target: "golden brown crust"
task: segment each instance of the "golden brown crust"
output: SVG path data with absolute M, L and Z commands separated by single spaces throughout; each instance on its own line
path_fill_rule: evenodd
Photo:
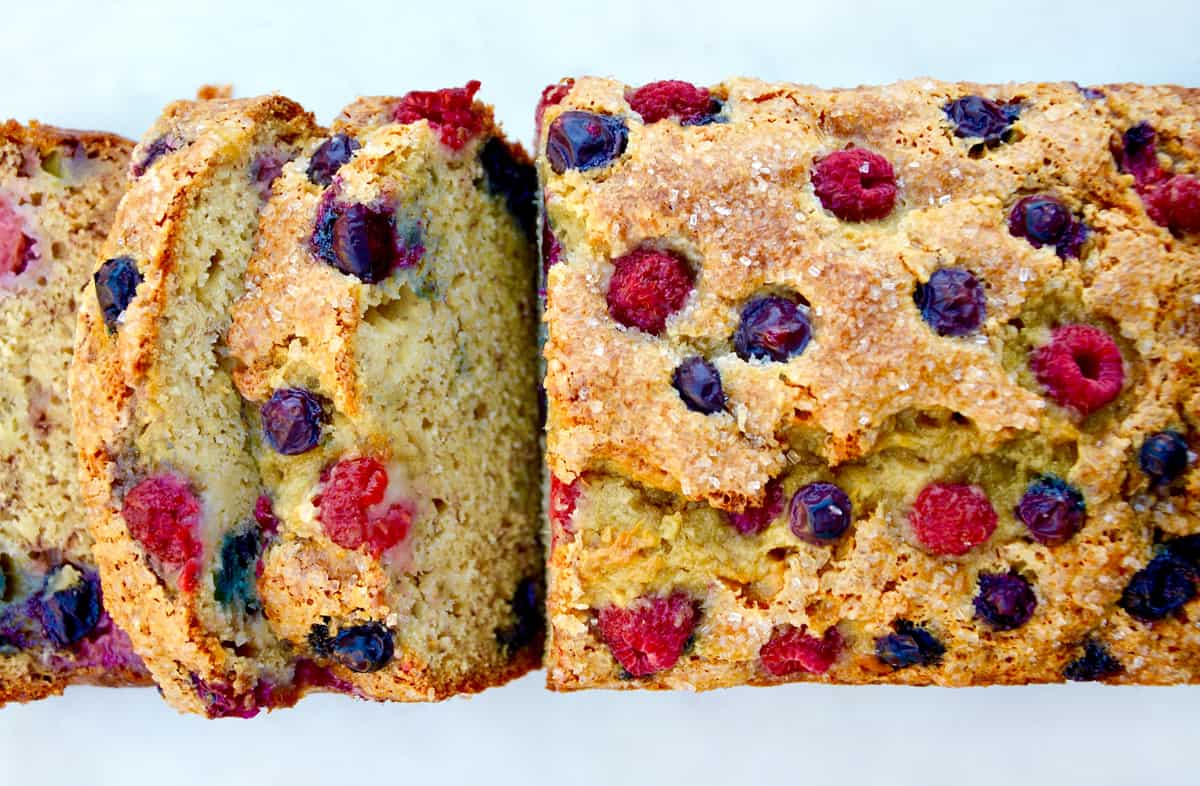
M 549 270 L 547 309 L 548 464 L 554 477 L 582 488 L 572 525 L 550 554 L 548 680 L 551 687 L 711 687 L 779 682 L 763 672 L 756 653 L 780 624 L 842 631 L 848 650 L 825 676 L 788 679 L 958 685 L 1058 681 L 1089 635 L 1102 639 L 1126 670 L 1112 681 L 1152 684 L 1200 680 L 1200 633 L 1181 618 L 1141 624 L 1115 605 L 1124 587 L 1153 554 L 1153 540 L 1197 532 L 1200 482 L 1194 471 L 1168 496 L 1155 494 L 1137 467 L 1136 451 L 1147 435 L 1169 427 L 1194 432 L 1199 422 L 1200 256 L 1196 236 L 1176 237 L 1150 220 L 1129 176 L 1119 171 L 1111 150 L 1128 127 L 1147 119 L 1161 134 L 1160 148 L 1177 174 L 1200 169 L 1200 113 L 1193 88 L 1116 85 L 1092 99 L 1072 84 L 983 85 L 925 80 L 839 91 L 735 78 L 712 89 L 725 104 L 724 122 L 688 127 L 669 120 L 646 125 L 628 106 L 626 85 L 586 77 L 575 81 L 562 104 L 546 107 L 538 151 L 544 151 L 546 129 L 562 111 L 581 109 L 623 117 L 629 129 L 628 149 L 612 166 L 556 174 L 539 154 L 546 219 L 563 247 L 563 261 Z M 704 607 L 694 649 L 673 668 L 642 680 L 624 681 L 595 629 L 595 610 L 673 588 L 689 592 Z M 1114 335 L 1124 358 L 1126 383 L 1117 402 L 1086 420 L 1050 403 L 1027 367 L 1030 350 L 1047 342 L 1051 327 L 1068 322 L 1094 323 Z M 696 291 L 658 339 L 614 323 L 604 301 L 613 259 L 643 244 L 673 249 L 698 271 Z M 856 515 L 850 532 L 833 548 L 800 543 L 779 520 L 761 536 L 739 537 L 722 513 L 761 503 L 769 478 L 784 477 L 785 501 L 803 482 L 836 480 L 852 498 Z M 1001 519 L 994 537 L 964 558 L 936 557 L 914 543 L 906 511 L 923 485 L 942 479 L 985 486 Z M 900 202 L 887 220 L 863 223 L 840 222 L 816 200 L 809 178 L 814 160 L 852 144 L 887 157 L 896 172 Z M 746 363 L 730 351 L 741 305 L 758 293 L 778 289 L 800 293 L 812 304 L 814 341 L 787 364 Z M 967 268 L 986 283 L 988 317 L 976 336 L 956 339 L 934 335 L 912 305 L 914 286 L 947 265 Z M 1088 524 L 1071 542 L 1050 548 L 1029 540 L 1012 512 L 1028 481 L 1041 472 L 1060 474 L 1085 494 Z M 1005 221 L 1017 198 L 1046 191 L 1057 195 L 1091 230 L 1081 260 L 1065 259 L 1010 234 Z M 994 632 L 973 618 L 977 576 L 1016 566 L 1034 584 L 1040 605 L 1030 623 L 1015 632 Z M 1010 142 L 985 149 L 955 136 L 941 107 L 966 94 L 1021 104 Z M 948 648 L 942 665 L 893 671 L 874 656 L 874 641 L 898 618 L 929 622 Z M 706 416 L 686 410 L 669 382 L 676 363 L 693 353 L 713 359 L 730 402 L 728 412 Z

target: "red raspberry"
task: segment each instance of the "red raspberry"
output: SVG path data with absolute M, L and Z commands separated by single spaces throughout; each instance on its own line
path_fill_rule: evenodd
M 562 248 L 557 238 L 550 229 L 549 221 L 543 218 L 542 239 L 542 249 L 544 270 L 547 275 L 551 267 L 561 261 L 562 252 Z
M 982 489 L 965 484 L 934 483 L 925 487 L 916 498 L 909 516 L 910 522 L 917 539 L 926 549 L 935 554 L 961 556 L 988 539 L 997 526 L 997 514 Z
M 413 91 L 403 96 L 393 111 L 394 121 L 401 124 L 414 123 L 423 119 L 440 132 L 440 141 L 452 150 L 461 150 L 470 139 L 482 130 L 482 118 L 474 107 L 473 99 L 481 85 L 479 81 L 471 80 L 462 88 L 451 88 L 435 91 Z
M 686 262 L 672 253 L 643 248 L 634 251 L 613 261 L 614 269 L 607 294 L 608 312 L 618 322 L 628 327 L 635 327 L 654 335 L 662 333 L 667 318 L 682 307 L 693 287 L 693 274 Z
M 30 260 L 35 257 L 35 242 L 24 232 L 25 224 L 21 217 L 5 198 L 0 197 L 0 275 L 8 274 L 17 275 L 24 272 Z
M 1181 234 L 1200 232 L 1200 179 L 1191 175 L 1174 175 L 1164 181 L 1152 184 L 1141 190 L 1147 213 L 1157 223 L 1168 228 L 1172 231 Z
M 685 124 L 702 120 L 710 113 L 711 97 L 708 89 L 698 87 L 688 82 L 675 80 L 666 80 L 649 83 L 639 88 L 629 96 L 628 101 L 632 109 L 640 115 L 646 124 L 669 118 L 674 118 Z
M 771 638 L 760 650 L 760 658 L 766 671 L 775 676 L 785 676 L 801 671 L 822 675 L 835 662 L 843 647 L 843 639 L 836 627 L 830 627 L 820 639 L 809 634 L 803 629 L 788 625 L 775 629 Z
M 314 500 L 319 509 L 318 516 L 327 535 L 337 544 L 348 549 L 357 549 L 366 544 L 368 552 L 377 557 L 403 540 L 407 536 L 414 512 L 412 504 L 401 501 L 384 508 L 378 504 L 383 502 L 388 483 L 388 477 L 384 465 L 372 456 L 340 461 L 322 475 L 324 486 Z
M 761 506 L 747 509 L 741 513 L 727 513 L 726 516 L 730 524 L 742 535 L 750 535 L 757 534 L 767 529 L 774 520 L 783 512 L 783 492 L 781 484 L 773 478 L 766 486 L 764 500 Z
M 627 608 L 607 607 L 599 612 L 599 633 L 620 665 L 633 677 L 644 677 L 670 668 L 675 665 L 691 635 L 697 620 L 697 610 L 694 602 L 685 592 L 675 592 L 668 596 L 654 595 L 641 596 Z
M 822 205 L 840 219 L 848 221 L 882 220 L 892 212 L 897 195 L 894 171 L 889 161 L 882 156 L 862 148 L 835 151 L 816 162 L 812 174 L 814 189 Z
M 572 519 L 578 499 L 582 490 L 581 485 L 581 479 L 578 477 L 569 484 L 564 483 L 551 473 L 549 502 L 551 522 L 555 525 L 552 529 L 552 545 L 556 545 L 560 539 L 570 540 L 575 531 Z
M 541 130 L 545 111 L 547 107 L 560 104 L 569 93 L 574 84 L 574 79 L 568 78 L 561 82 L 547 86 L 543 91 L 535 112 L 535 137 L 540 140 Z
M 253 515 L 264 534 L 273 535 L 277 533 L 279 528 L 280 523 L 273 511 L 272 501 L 270 496 L 264 494 L 257 498 Z
M 201 504 L 185 480 L 170 473 L 144 479 L 127 492 L 123 502 L 122 513 L 131 534 L 153 558 L 174 569 L 180 569 L 179 588 L 187 593 L 195 589 L 202 548 L 197 531 L 200 525 Z
M 1037 379 L 1047 390 L 1050 397 L 1062 406 L 1071 408 L 1085 416 L 1099 409 L 1117 397 L 1124 381 L 1123 363 L 1119 348 L 1108 334 L 1094 326 L 1076 324 L 1056 328 L 1049 343 L 1033 351 L 1030 364 Z

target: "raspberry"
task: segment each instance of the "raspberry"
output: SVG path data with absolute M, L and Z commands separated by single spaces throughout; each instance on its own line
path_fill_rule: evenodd
M 555 118 L 547 132 L 545 155 L 554 173 L 562 174 L 571 169 L 585 171 L 609 165 L 624 153 L 628 142 L 628 130 L 623 120 L 612 116 L 580 111 L 565 111 Z
M 564 483 L 551 473 L 550 483 L 549 512 L 552 522 L 556 525 L 552 534 L 552 540 L 557 543 L 560 531 L 563 537 L 572 536 L 575 531 L 572 519 L 578 499 L 582 490 L 580 477 L 568 484 Z
M 608 310 L 613 319 L 623 325 L 640 329 L 654 336 L 663 332 L 667 318 L 683 306 L 693 288 L 693 273 L 685 261 L 671 253 L 642 247 L 613 261 L 614 268 L 607 295 Z
M 1044 545 L 1058 545 L 1064 543 L 1082 528 L 1086 511 L 1083 495 L 1057 476 L 1046 475 L 1029 484 L 1016 509 L 1016 517 L 1024 523 L 1032 537 Z
M 1171 482 L 1186 470 L 1189 463 L 1189 446 L 1183 435 L 1173 430 L 1165 430 L 1147 437 L 1139 451 L 1139 465 L 1143 472 L 1156 484 Z
M 852 520 L 852 504 L 845 492 L 833 483 L 815 482 L 803 486 L 793 495 L 790 505 L 790 529 L 795 536 L 806 542 L 819 545 L 831 543 L 842 536 Z
M 760 650 L 759 655 L 764 669 L 773 676 L 784 676 L 803 671 L 814 674 L 822 674 L 835 662 L 845 643 L 836 627 L 830 627 L 820 639 L 809 634 L 802 628 L 798 629 L 789 625 L 775 629 L 771 638 Z
M 862 221 L 883 219 L 890 214 L 895 204 L 897 192 L 893 168 L 889 161 L 876 153 L 860 148 L 853 148 L 834 152 L 816 162 L 812 174 L 812 180 L 816 194 L 822 205 L 840 219 L 848 221 Z
M 97 301 L 101 309 L 102 317 L 109 332 L 115 332 L 123 313 L 135 296 L 137 287 L 143 280 L 134 259 L 126 255 L 105 261 L 97 270 L 93 277 Z
M 742 535 L 753 535 L 765 531 L 771 524 L 783 511 L 783 493 L 782 484 L 776 479 L 772 479 L 766 485 L 763 505 L 753 508 L 748 508 L 741 513 L 726 513 L 726 517 L 730 524 Z
M 1145 187 L 1141 192 L 1148 215 L 1157 223 L 1168 228 L 1173 232 L 1180 234 L 1200 232 L 1200 179 L 1190 175 L 1173 175 L 1164 181 Z
M 1085 416 L 1091 414 L 1116 398 L 1120 392 L 1124 379 L 1124 370 L 1120 351 L 1110 335 L 1091 325 L 1075 324 L 1057 328 L 1053 331 L 1050 343 L 1035 350 L 1030 364 L 1036 378 L 1047 390 L 1048 395 L 1061 406 L 1070 408 Z
M 979 591 L 974 600 L 976 616 L 997 630 L 1012 630 L 1025 624 L 1032 615 L 1037 605 L 1037 598 L 1028 582 L 1014 571 L 1003 574 L 981 573 L 978 578 Z
M 1075 218 L 1061 200 L 1051 195 L 1036 195 L 1023 198 L 1016 203 L 1010 212 L 1008 224 L 1010 233 L 1016 237 L 1025 237 L 1036 249 L 1046 245 L 1052 245 L 1060 258 L 1077 258 L 1088 233 L 1087 227 Z
M 983 286 L 971 272 L 958 268 L 941 268 L 933 272 L 927 282 L 918 285 L 913 296 L 923 319 L 939 336 L 964 336 L 976 330 L 983 321 L 986 313 L 986 298 Z
M 698 355 L 684 360 L 673 372 L 672 383 L 686 407 L 690 410 L 705 414 L 710 414 L 724 410 L 726 400 L 719 373 L 713 364 Z
M 627 608 L 608 607 L 600 611 L 598 617 L 600 637 L 605 642 L 620 665 L 633 677 L 643 677 L 674 667 L 691 636 L 697 620 L 697 610 L 694 602 L 685 592 L 675 592 L 668 596 L 657 595 L 641 596 Z
M 346 163 L 361 146 L 357 140 L 345 134 L 335 134 L 321 144 L 312 155 L 306 174 L 313 184 L 321 186 L 329 186 L 338 170 Z
M 997 515 L 982 488 L 964 484 L 934 483 L 925 487 L 918 495 L 909 514 L 910 522 L 917 539 L 926 549 L 935 554 L 961 556 L 988 539 L 997 526 Z
M 785 362 L 792 357 L 803 353 L 812 337 L 812 332 L 807 301 L 798 303 L 790 299 L 773 295 L 757 298 L 746 304 L 741 313 L 738 327 L 733 338 L 735 353 L 744 360 L 757 359 L 778 362 Z
M 645 123 L 652 123 L 669 118 L 674 118 L 684 125 L 701 123 L 710 116 L 713 102 L 708 90 L 684 81 L 672 80 L 666 80 L 650 83 L 639 88 L 627 98 L 632 109 L 640 115 Z
M 543 260 L 543 267 L 544 273 L 548 275 L 550 268 L 561 261 L 562 253 L 562 248 L 560 243 L 550 228 L 550 224 L 548 219 L 543 219 L 542 236 L 542 245 L 541 249 Z
M 273 511 L 273 505 L 270 497 L 264 494 L 257 498 L 253 514 L 255 521 L 258 523 L 264 534 L 269 536 L 277 533 L 279 528 L 280 523 Z
M 1084 651 L 1082 656 L 1068 664 L 1063 673 L 1066 679 L 1072 681 L 1096 681 L 1118 676 L 1124 669 L 1120 662 L 1113 657 L 1104 644 L 1094 639 L 1088 639 L 1084 644 Z
M 180 589 L 186 592 L 194 589 L 200 562 L 202 548 L 197 531 L 200 525 L 201 504 L 185 480 L 170 473 L 144 479 L 126 493 L 121 511 L 131 534 L 151 556 L 169 567 L 182 570 L 179 582 Z
M 365 545 L 369 553 L 377 557 L 406 538 L 412 521 L 414 510 L 411 503 L 401 501 L 382 507 L 389 480 L 384 464 L 372 457 L 341 460 L 323 474 L 324 486 L 314 500 L 323 529 L 333 542 L 347 549 L 357 549 Z
M 1008 141 L 1012 126 L 1019 115 L 1019 107 L 1011 104 L 1003 105 L 980 96 L 972 95 L 960 98 L 945 105 L 943 110 L 954 125 L 954 132 L 956 136 L 964 138 L 980 138 L 987 144 L 992 145 Z
M 546 108 L 550 106 L 558 105 L 566 98 L 574 84 L 574 79 L 568 78 L 561 82 L 547 86 L 542 92 L 541 97 L 535 111 L 535 139 L 540 139 L 542 125 Z
M 36 242 L 24 232 L 25 224 L 21 217 L 7 200 L 0 195 L 0 275 L 18 275 L 26 270 L 29 262 L 37 257 Z
M 434 91 L 413 91 L 403 96 L 393 112 L 393 119 L 399 124 L 409 124 L 424 120 L 439 133 L 441 143 L 454 150 L 461 150 L 471 138 L 481 131 L 483 123 L 481 116 L 476 112 L 473 99 L 481 85 L 479 81 L 471 80 L 462 88 L 451 88 Z
M 302 454 L 312 449 L 318 444 L 325 415 L 320 401 L 316 395 L 302 388 L 282 388 L 275 391 L 259 412 L 265 441 L 278 453 L 290 456 Z

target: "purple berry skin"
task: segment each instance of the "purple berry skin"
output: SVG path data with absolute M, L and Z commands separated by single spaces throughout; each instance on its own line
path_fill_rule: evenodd
M 1157 555 L 1142 569 L 1135 574 L 1125 588 L 1117 605 L 1125 610 L 1136 619 L 1148 623 L 1163 619 L 1182 607 L 1196 595 L 1196 583 L 1200 576 L 1196 564 L 1173 552 L 1168 548 Z
M 1083 527 L 1086 511 L 1084 499 L 1081 493 L 1058 477 L 1047 475 L 1036 480 L 1028 486 L 1016 509 L 1016 516 L 1026 527 L 1031 537 L 1044 545 L 1053 546 L 1065 543 Z
M 101 308 L 103 319 L 109 333 L 115 333 L 121 316 L 135 296 L 137 287 L 143 281 L 134 259 L 128 256 L 122 256 L 105 261 L 94 274 L 94 281 L 97 300 Z
M 726 404 L 726 399 L 722 386 L 720 375 L 715 366 L 703 358 L 696 356 L 684 360 L 673 372 L 673 386 L 688 409 L 705 414 L 712 414 L 723 410 Z
M 250 164 L 250 174 L 251 180 L 255 185 L 260 197 L 265 200 L 270 197 L 272 185 L 282 172 L 283 167 L 289 159 L 275 152 L 267 151 L 256 156 Z
M 812 338 L 812 330 L 806 307 L 780 296 L 765 296 L 751 301 L 742 310 L 740 321 L 733 340 L 735 351 L 742 360 L 759 359 L 782 362 L 802 353 Z
M 101 617 L 101 595 L 98 577 L 70 566 L 80 574 L 79 580 L 66 588 L 51 590 L 62 570 L 68 566 L 63 565 L 46 575 L 42 591 L 36 600 L 36 615 L 40 620 L 47 638 L 57 647 L 66 648 L 76 643 L 93 631 Z
M 1017 237 L 1025 237 L 1036 249 L 1048 245 L 1054 247 L 1057 255 L 1063 259 L 1078 258 L 1082 246 L 1089 234 L 1086 226 L 1075 218 L 1063 202 L 1054 196 L 1046 195 L 1035 195 L 1022 198 L 1015 204 L 1010 213 L 1008 222 L 1010 234 Z
M 554 119 L 547 132 L 546 156 L 555 174 L 562 174 L 570 169 L 584 171 L 609 165 L 624 152 L 628 141 L 628 132 L 624 121 L 616 117 L 580 111 L 566 111 Z
M 1144 441 L 1139 451 L 1139 466 L 1154 484 L 1168 483 L 1183 474 L 1189 463 L 1189 450 L 1187 442 L 1179 432 L 1172 430 L 1166 430 L 1152 435 Z
M 343 205 L 330 200 L 322 203 L 311 240 L 311 247 L 316 256 L 343 273 L 357 277 L 365 283 L 377 283 L 387 278 L 404 257 L 398 248 L 393 215 L 390 211 L 361 204 Z
M 968 271 L 957 268 L 943 268 L 934 271 L 927 282 L 918 285 L 914 295 L 914 299 L 924 320 L 938 335 L 958 337 L 970 334 L 978 329 L 986 316 L 986 296 L 983 287 L 975 276 Z
M 328 627 L 324 625 L 314 625 L 309 636 L 309 644 L 317 654 L 330 658 L 352 671 L 359 673 L 375 672 L 385 667 L 394 657 L 394 643 L 391 631 L 381 623 L 371 622 L 341 629 L 335 636 L 330 637 Z
M 361 146 L 357 140 L 346 134 L 335 134 L 321 144 L 313 154 L 306 172 L 309 179 L 313 184 L 324 187 L 329 186 L 339 169 L 350 160 L 353 155 Z
M 1117 659 L 1113 657 L 1104 644 L 1094 639 L 1088 639 L 1084 644 L 1084 651 L 1082 656 L 1068 664 L 1063 673 L 1064 677 L 1070 681 L 1080 682 L 1104 680 L 1121 674 L 1124 670 L 1123 666 Z
M 912 666 L 936 665 L 940 662 L 946 650 L 943 644 L 925 628 L 908 620 L 898 619 L 892 625 L 894 633 L 875 638 L 876 655 L 884 662 L 896 670 Z
M 992 145 L 1007 141 L 1011 135 L 1012 126 L 1019 116 L 1019 107 L 1011 104 L 1000 104 L 992 100 L 973 95 L 960 98 L 945 105 L 943 110 L 954 125 L 954 135 L 963 138 L 982 139 L 985 144 Z
M 827 544 L 837 540 L 844 534 L 852 520 L 852 504 L 845 492 L 833 483 L 817 482 L 803 486 L 793 495 L 790 505 L 790 528 L 795 536 L 806 542 L 816 544 Z
M 185 145 L 183 141 L 171 135 L 165 135 L 154 140 L 143 148 L 142 157 L 131 165 L 131 172 L 134 178 L 140 178 L 161 158 L 165 155 L 180 149 Z
M 319 442 L 325 416 L 320 400 L 309 391 L 299 388 L 283 388 L 275 391 L 260 411 L 263 433 L 268 444 L 279 454 L 291 456 L 302 454 L 314 448 Z
M 978 578 L 978 593 L 974 600 L 976 616 L 996 630 L 1011 630 L 1022 626 L 1029 620 L 1037 606 L 1037 600 L 1032 588 L 1024 578 L 1014 572 L 1000 574 L 981 573 Z

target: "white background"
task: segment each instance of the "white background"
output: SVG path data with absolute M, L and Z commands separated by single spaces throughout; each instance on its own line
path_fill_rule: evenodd
M 1200 2 L 1026 0 L 883 3 L 720 0 L 675 6 L 653 0 L 598 0 L 575 6 L 561 0 L 525 4 L 442 0 L 420 5 L 370 0 L 290 0 L 277 6 L 241 0 L 199 0 L 179 9 L 164 0 L 67 2 L 0 0 L 0 115 L 139 134 L 167 100 L 188 95 L 202 82 L 233 82 L 240 95 L 277 90 L 307 104 L 324 122 L 356 94 L 394 94 L 479 80 L 510 132 L 528 141 L 540 87 L 567 74 L 610 74 L 635 84 L 667 77 L 709 83 L 736 74 L 837 86 L 921 76 L 977 80 L 1161 81 L 1200 86 Z M 558 696 L 543 692 L 540 673 L 479 697 L 431 706 L 372 705 L 327 695 L 249 722 L 184 719 L 160 703 L 154 691 L 74 688 L 64 698 L 0 710 L 0 786 L 51 784 L 188 786 L 192 784 L 513 784 L 725 783 L 740 786 L 805 783 L 874 784 L 1179 784 L 1200 782 L 1200 690 L 1071 686 L 959 690 L 801 686 L 670 695 L 596 693 Z

